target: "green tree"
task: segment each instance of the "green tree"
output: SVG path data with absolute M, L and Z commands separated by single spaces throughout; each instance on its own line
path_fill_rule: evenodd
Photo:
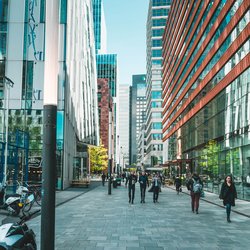
M 217 176 L 218 175 L 219 165 L 219 153 L 220 149 L 218 143 L 214 140 L 210 140 L 205 146 L 203 150 L 202 149 L 201 161 L 200 165 L 203 169 L 206 172 L 211 175 L 211 177 Z
M 90 163 L 90 169 L 91 173 L 99 173 L 103 171 L 107 171 L 108 164 L 108 160 L 107 149 L 102 145 L 100 146 L 90 146 L 88 150 L 89 151 Z

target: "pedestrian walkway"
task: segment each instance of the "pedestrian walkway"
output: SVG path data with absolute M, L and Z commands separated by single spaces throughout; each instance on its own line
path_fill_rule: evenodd
M 236 200 L 236 206 L 234 207 L 232 207 L 232 211 L 233 211 L 239 214 L 246 216 L 250 218 L 250 202 L 242 200 Z M 223 203 L 222 200 L 220 200 L 218 195 L 210 192 L 205 192 L 205 197 L 200 199 L 205 201 L 218 206 L 223 207 Z M 184 187 L 182 187 L 184 193 L 189 195 L 190 192 Z M 175 190 L 175 187 L 173 186 L 168 186 L 168 188 Z
M 108 250 L 112 249 L 119 250 L 137 250 L 192 249 L 248 249 L 250 243 L 249 230 L 250 218 L 232 212 L 232 223 L 227 223 L 225 209 L 205 201 L 201 201 L 198 215 L 191 212 L 190 197 L 184 193 L 177 195 L 173 189 L 169 188 L 163 188 L 159 198 L 159 203 L 153 203 L 152 193 L 146 193 L 146 203 L 141 205 L 140 201 L 139 186 L 136 187 L 135 205 L 128 204 L 128 197 L 126 187 L 122 186 L 112 190 L 112 195 L 108 195 L 107 187 L 100 186 L 63 204 L 56 209 L 56 222 L 55 249 L 62 250 Z M 37 233 L 38 250 L 40 247 L 40 215 L 27 223 Z M 211 196 L 208 193 L 206 197 Z

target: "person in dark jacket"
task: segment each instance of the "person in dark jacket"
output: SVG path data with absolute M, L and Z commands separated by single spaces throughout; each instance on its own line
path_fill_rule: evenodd
M 193 173 L 192 178 L 190 178 L 187 184 L 187 188 L 190 192 L 191 200 L 191 206 L 193 214 L 195 211 L 197 215 L 198 213 L 199 207 L 199 203 L 201 192 L 203 187 L 203 183 L 201 179 L 197 173 Z
M 141 195 L 141 203 L 145 203 L 145 195 L 146 187 L 150 185 L 149 184 L 148 178 L 145 174 L 145 172 L 142 172 L 141 176 L 139 178 L 140 187 Z
M 231 222 L 230 217 L 231 210 L 231 206 L 235 206 L 235 199 L 237 198 L 237 194 L 235 186 L 232 180 L 232 179 L 231 175 L 227 175 L 225 179 L 223 184 L 222 185 L 219 198 L 223 200 L 223 203 L 225 207 L 226 205 L 227 220 L 229 223 Z
M 158 173 L 153 177 L 152 181 L 153 193 L 153 202 L 155 203 L 157 202 L 158 204 L 158 198 L 161 186 L 161 180 Z
M 129 203 L 132 203 L 133 205 L 134 201 L 135 188 L 135 184 L 137 181 L 137 177 L 133 171 L 127 178 L 125 186 L 126 184 L 126 187 L 128 183 L 128 189 Z
M 176 189 L 178 195 L 181 190 L 182 181 L 180 177 L 178 176 L 177 176 L 174 181 L 174 182 Z
M 101 177 L 102 179 L 102 184 L 104 187 L 105 184 L 106 176 L 104 172 L 103 172 Z

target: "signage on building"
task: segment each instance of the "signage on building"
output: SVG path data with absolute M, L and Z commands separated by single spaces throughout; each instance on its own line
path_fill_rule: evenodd
M 33 157 L 29 157 L 28 162 L 29 169 L 30 168 L 38 168 L 42 167 L 42 157 L 36 156 L 31 156 Z

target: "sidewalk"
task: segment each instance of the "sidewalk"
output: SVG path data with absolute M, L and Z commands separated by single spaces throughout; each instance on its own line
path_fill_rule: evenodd
M 236 202 L 236 206 L 234 207 L 232 207 L 232 211 L 239 214 L 250 218 L 250 202 L 242 200 L 237 199 Z M 218 195 L 210 192 L 206 192 L 205 190 L 205 197 L 200 199 L 207 202 L 221 207 L 224 208 L 222 199 L 220 200 Z M 189 195 L 190 192 L 186 189 L 188 188 L 182 186 L 183 193 Z M 169 188 L 175 190 L 175 187 L 173 186 L 166 186 Z
M 159 203 L 153 203 L 152 198 L 152 193 L 146 193 L 146 204 L 140 204 L 139 184 L 136 186 L 135 205 L 128 204 L 127 188 L 122 186 L 112 190 L 112 195 L 108 195 L 107 186 L 103 187 L 99 186 L 57 207 L 56 212 L 55 249 L 62 250 L 146 250 L 199 249 L 205 250 L 218 249 L 227 250 L 232 249 L 248 249 L 250 243 L 249 234 L 249 218 L 232 212 L 232 223 L 227 223 L 225 209 L 210 203 L 211 201 L 215 204 L 217 198 L 216 195 L 206 193 L 206 197 L 210 202 L 201 201 L 198 215 L 191 212 L 190 199 L 186 190 L 178 196 L 172 187 L 163 187 L 159 197 Z M 40 247 L 40 236 L 41 218 L 40 215 L 27 223 L 35 232 L 37 237 L 38 250 Z M 245 210 L 250 209 L 250 203 L 241 202 L 237 200 L 236 207 L 240 207 L 245 206 Z M 61 195 L 65 200 L 64 191 L 57 194 L 57 199 Z M 70 197 L 70 190 L 66 195 Z

